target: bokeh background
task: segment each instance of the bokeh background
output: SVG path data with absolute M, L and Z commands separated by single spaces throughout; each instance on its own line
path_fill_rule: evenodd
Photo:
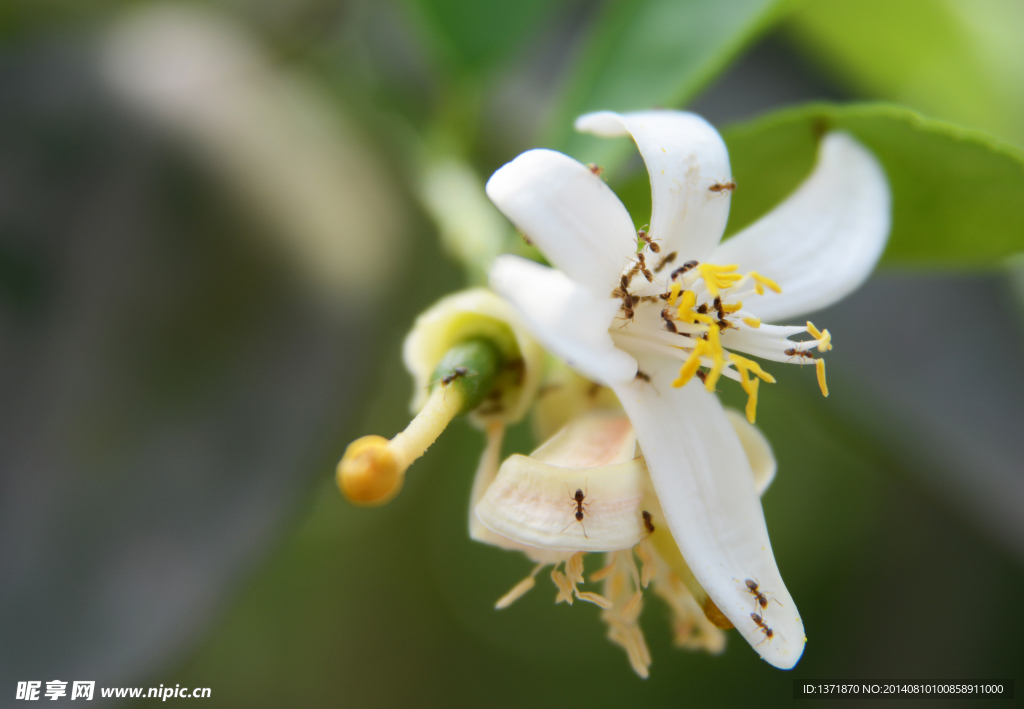
M 628 1 L 534 0 L 209 0 L 202 2 L 7 0 L 0 7 L 0 705 L 12 704 L 18 680 L 95 680 L 98 686 L 210 686 L 207 706 L 589 706 L 781 706 L 791 704 L 793 678 L 1021 679 L 1024 621 L 1024 267 L 1014 253 L 1024 251 L 1024 8 L 1016 0 Z M 411 384 L 400 363 L 400 344 L 415 315 L 440 296 L 481 279 L 487 259 L 522 245 L 480 191 L 490 172 L 526 148 L 548 145 L 600 164 L 642 225 L 645 173 L 621 140 L 604 145 L 571 136 L 572 117 L 593 108 L 688 107 L 722 128 L 734 152 L 737 220 L 757 213 L 758 185 L 785 195 L 800 173 L 758 158 L 759 123 L 731 126 L 810 101 L 887 101 L 976 133 L 947 129 L 950 154 L 966 145 L 985 159 L 955 157 L 876 126 L 907 151 L 879 152 L 895 182 L 913 189 L 915 213 L 901 206 L 889 254 L 869 284 L 815 319 L 835 333 L 828 400 L 820 399 L 812 371 L 790 366 L 761 398 L 758 422 L 774 446 L 780 473 L 763 501 L 777 560 L 805 621 L 810 642 L 795 671 L 773 670 L 734 635 L 720 658 L 673 649 L 664 606 L 651 600 L 642 619 L 654 660 L 650 680 L 638 680 L 588 604 L 554 607 L 546 582 L 502 613 L 492 603 L 528 572 L 527 560 L 467 539 L 468 490 L 483 438 L 458 421 L 413 468 L 401 496 L 383 509 L 356 509 L 344 501 L 333 482 L 334 466 L 350 439 L 369 432 L 391 436 L 407 423 Z M 511 432 L 509 453 L 535 444 L 526 424 Z M 954 227 L 915 227 L 937 212 Z M 972 704 L 969 698 L 933 698 L 931 706 Z

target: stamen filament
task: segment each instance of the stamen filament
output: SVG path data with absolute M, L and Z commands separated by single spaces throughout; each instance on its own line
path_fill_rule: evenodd
M 824 359 L 818 358 L 815 363 L 817 378 L 821 391 L 824 397 L 828 397 L 828 389 L 825 376 L 825 363 Z

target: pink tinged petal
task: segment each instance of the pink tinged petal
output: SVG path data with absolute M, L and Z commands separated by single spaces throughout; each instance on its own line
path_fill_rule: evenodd
M 538 149 L 525 152 L 495 172 L 486 185 L 486 192 L 498 209 L 541 250 L 551 263 L 577 282 L 588 287 L 594 296 L 605 297 L 617 286 L 621 270 L 635 249 L 636 237 L 633 224 L 626 209 L 605 182 L 588 168 L 564 154 L 549 150 Z
M 716 397 L 697 380 L 678 390 L 670 387 L 680 363 L 659 355 L 638 355 L 639 367 L 653 378 L 650 384 L 638 381 L 614 388 L 633 424 L 672 535 L 697 580 L 718 607 L 764 660 L 781 669 L 793 668 L 801 656 L 805 642 L 803 625 L 793 600 L 785 586 L 774 559 L 752 469 L 736 431 Z M 769 599 L 768 607 L 762 610 L 744 582 L 753 578 Z M 750 614 L 756 610 L 775 634 L 769 641 Z
M 565 360 L 569 366 L 596 382 L 609 384 L 630 381 L 636 375 L 637 365 L 632 356 L 615 347 L 608 329 L 615 319 L 620 303 L 607 297 L 596 297 L 588 290 L 559 271 L 516 256 L 506 255 L 496 258 L 490 272 L 490 286 L 508 300 L 523 316 L 530 331 L 550 350 Z
M 889 186 L 883 170 L 872 154 L 846 133 L 830 133 L 822 141 L 816 166 L 808 179 L 784 202 L 757 222 L 723 243 L 709 258 L 712 263 L 738 264 L 740 271 L 755 270 L 778 283 L 784 289 L 780 295 L 769 291 L 750 302 L 751 311 L 766 321 L 790 318 L 826 307 L 841 299 L 861 285 L 873 269 L 883 252 L 889 235 L 891 216 Z
M 717 131 L 701 117 L 691 113 L 663 110 L 621 114 L 602 112 L 583 115 L 575 123 L 576 130 L 607 137 L 631 134 L 648 168 L 652 192 L 651 236 L 661 241 L 662 253 L 678 252 L 680 263 L 692 259 L 703 260 L 719 243 L 727 222 L 731 194 L 729 190 L 711 191 L 712 186 L 732 181 L 727 149 Z

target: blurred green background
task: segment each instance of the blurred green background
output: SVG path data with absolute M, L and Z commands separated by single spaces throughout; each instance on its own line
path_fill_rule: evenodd
M 24 680 L 95 680 L 98 686 L 210 686 L 210 706 L 789 706 L 794 678 L 1013 679 L 1022 664 L 1024 561 L 1024 161 L 1024 5 L 1015 0 L 818 1 L 690 0 L 472 2 L 468 0 L 95 0 L 6 0 L 0 11 L 0 697 Z M 391 436 L 407 424 L 411 385 L 400 361 L 401 340 L 417 314 L 442 295 L 482 279 L 489 258 L 525 247 L 481 193 L 490 172 L 525 149 L 546 145 L 600 165 L 640 225 L 651 209 L 646 173 L 627 140 L 601 141 L 571 133 L 572 118 L 588 110 L 654 107 L 685 107 L 706 116 L 726 137 L 737 183 L 729 234 L 771 208 L 808 173 L 818 126 L 848 129 L 880 156 L 894 188 L 894 232 L 881 269 L 861 291 L 814 318 L 835 333 L 828 400 L 819 397 L 812 371 L 788 367 L 762 396 L 758 422 L 775 449 L 780 471 L 763 504 L 777 559 L 810 637 L 803 659 L 791 673 L 769 668 L 734 633 L 720 658 L 673 649 L 664 606 L 651 600 L 642 621 L 654 657 L 649 681 L 638 680 L 588 604 L 555 607 L 547 581 L 502 613 L 492 604 L 530 570 L 525 558 L 468 540 L 469 484 L 484 440 L 458 421 L 411 470 L 405 490 L 386 508 L 358 510 L 344 501 L 333 482 L 334 466 L 349 441 L 367 432 Z M 510 434 L 506 452 L 527 451 L 535 444 L 525 423 Z M 934 698 L 932 706 L 972 704 L 971 698 Z M 725 387 L 725 403 L 742 406 L 736 391 Z

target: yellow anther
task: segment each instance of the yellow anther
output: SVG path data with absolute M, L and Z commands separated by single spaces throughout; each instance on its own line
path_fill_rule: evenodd
M 696 296 L 694 292 L 690 291 L 681 291 L 681 301 L 678 307 L 677 314 L 677 318 L 684 322 L 691 323 L 695 322 L 694 313 L 692 309 L 696 302 Z M 678 284 L 673 283 L 673 287 Z
M 807 331 L 815 340 L 823 338 L 823 333 L 816 328 L 811 321 L 807 321 L 806 326 Z
M 827 329 L 823 331 L 821 340 L 819 343 L 818 348 L 819 352 L 825 352 L 832 349 L 831 340 L 831 335 Z
M 729 361 L 734 364 L 737 370 L 745 375 L 749 372 L 755 375 L 768 383 L 775 383 L 776 381 L 773 376 L 763 370 L 757 362 L 748 358 L 733 353 L 729 353 Z
M 701 340 L 681 367 L 678 377 L 672 383 L 672 387 L 679 388 L 685 386 L 692 378 L 701 365 L 700 358 L 701 345 L 704 342 Z
M 737 264 L 723 266 L 712 264 L 702 263 L 698 265 L 699 271 L 705 282 L 707 288 L 710 293 L 715 296 L 719 295 L 720 290 L 728 289 L 744 277 L 740 274 L 734 272 L 739 268 Z
M 671 306 L 675 306 L 676 302 L 680 295 L 681 289 L 681 284 L 675 281 L 673 281 L 671 285 L 669 304 Z
M 705 387 L 710 392 L 714 392 L 717 383 L 725 364 L 725 360 L 719 334 L 720 332 L 718 325 L 712 323 L 707 334 L 708 338 L 706 341 L 708 354 L 713 360 L 712 366 L 705 381 Z
M 760 328 L 761 324 L 761 319 L 754 317 L 746 317 L 741 320 L 750 327 L 755 329 Z
M 749 423 L 754 424 L 756 420 L 756 410 L 758 399 L 758 390 L 761 379 L 754 378 L 749 380 L 749 384 L 743 387 L 748 395 L 748 400 L 745 409 L 746 416 Z
M 733 304 L 723 304 L 722 309 L 725 314 L 729 314 L 737 312 L 742 309 L 743 305 L 742 301 L 739 301 Z
M 693 321 L 700 322 L 710 325 L 714 325 L 717 321 L 709 315 L 701 313 L 692 312 Z
M 818 358 L 815 365 L 818 383 L 824 397 L 828 397 L 828 389 L 825 376 L 825 363 L 824 359 Z
M 759 296 L 764 294 L 764 286 L 777 293 L 781 293 L 782 291 L 781 287 L 774 281 L 764 277 L 752 270 L 748 275 L 750 277 L 755 280 L 755 290 Z

